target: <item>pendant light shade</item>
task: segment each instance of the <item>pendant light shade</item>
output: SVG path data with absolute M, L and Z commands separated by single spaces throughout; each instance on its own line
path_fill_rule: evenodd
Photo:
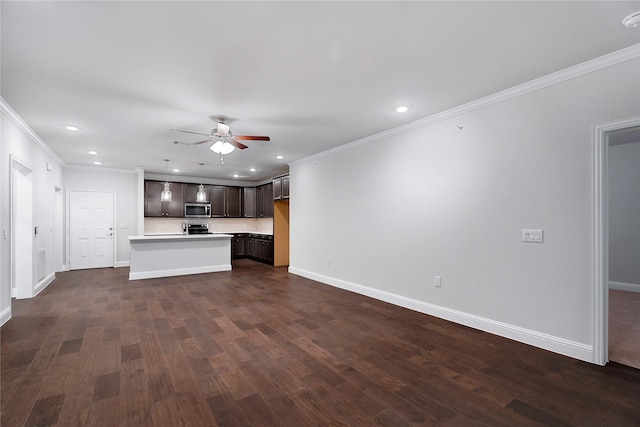
M 172 200 L 172 195 L 168 181 L 167 179 L 165 182 L 163 191 L 161 193 L 161 202 L 171 202 Z M 165 169 L 167 173 L 168 171 L 168 164 L 169 160 L 165 158 Z
M 224 155 L 228 154 L 235 150 L 235 147 L 233 145 L 226 141 L 219 140 L 213 144 L 210 148 L 210 150 L 214 152 L 219 154 Z
M 200 203 L 206 203 L 207 199 L 207 196 L 202 183 L 202 171 L 203 163 L 199 163 L 201 167 L 201 183 L 198 188 L 198 191 L 196 195 L 196 201 Z
M 169 182 L 165 182 L 163 191 L 161 193 L 161 201 L 164 202 L 168 202 L 172 201 L 172 194 L 170 188 Z

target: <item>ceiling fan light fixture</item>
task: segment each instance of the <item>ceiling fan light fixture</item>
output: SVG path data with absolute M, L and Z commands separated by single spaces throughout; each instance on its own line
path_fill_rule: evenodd
M 234 151 L 235 147 L 231 144 L 228 142 L 220 140 L 217 140 L 209 149 L 212 151 L 218 154 L 225 155 L 230 153 Z
M 218 133 L 221 135 L 225 136 L 229 135 L 230 127 L 230 126 L 224 123 L 220 122 L 218 124 Z

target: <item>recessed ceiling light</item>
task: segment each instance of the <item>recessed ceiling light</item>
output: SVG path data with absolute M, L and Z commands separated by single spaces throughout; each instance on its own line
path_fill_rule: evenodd
M 178 169 L 173 169 L 173 172 L 177 173 L 181 171 Z
M 239 174 L 233 174 L 234 179 L 235 178 L 239 178 Z
M 67 125 L 66 124 L 65 129 L 71 132 L 77 132 L 81 129 L 79 127 L 72 125 Z
M 100 165 L 103 163 L 99 161 L 94 161 L 93 164 L 96 165 Z
M 634 28 L 640 26 L 640 11 L 639 11 L 631 13 L 622 20 L 622 24 L 626 26 L 628 28 Z
M 398 113 L 402 113 L 407 112 L 409 108 L 406 106 L 398 106 L 396 109 L 396 110 Z
M 256 172 L 256 168 L 250 168 L 251 173 L 252 172 Z
M 97 151 L 91 150 L 87 152 L 92 155 L 96 155 L 98 154 Z
M 276 159 L 282 160 L 283 158 L 284 160 L 284 156 L 282 155 L 276 155 Z

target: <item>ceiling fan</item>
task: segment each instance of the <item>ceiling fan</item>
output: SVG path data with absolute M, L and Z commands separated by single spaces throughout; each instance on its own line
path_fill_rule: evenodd
M 174 141 L 174 144 L 187 145 L 198 145 L 210 142 L 214 143 L 208 148 L 217 153 L 223 155 L 231 153 L 235 148 L 242 149 L 248 148 L 249 147 L 238 140 L 270 141 L 270 137 L 266 136 L 257 136 L 235 135 L 232 132 L 224 117 L 219 117 L 217 127 L 211 130 L 210 134 L 188 131 L 177 129 L 170 129 L 173 131 L 186 133 L 206 136 L 208 139 L 192 143 L 187 143 L 178 141 Z

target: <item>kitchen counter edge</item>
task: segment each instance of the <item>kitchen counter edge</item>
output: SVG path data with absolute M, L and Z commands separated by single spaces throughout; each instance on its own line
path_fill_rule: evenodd
M 194 234 L 190 235 L 180 234 L 158 234 L 154 235 L 134 236 L 129 236 L 128 238 L 130 242 L 148 241 L 169 240 L 186 240 L 221 239 L 230 239 L 234 237 L 232 234 L 218 233 L 211 234 Z

